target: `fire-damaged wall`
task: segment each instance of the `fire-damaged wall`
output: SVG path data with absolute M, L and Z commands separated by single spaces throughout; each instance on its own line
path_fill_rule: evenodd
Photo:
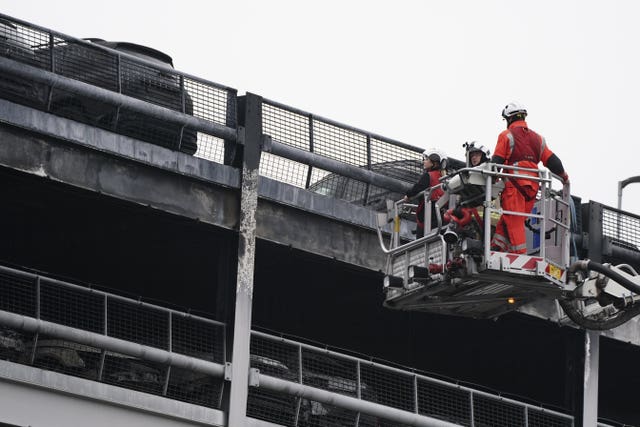
M 580 376 L 582 336 L 578 330 L 522 315 L 509 315 L 496 320 L 476 320 L 387 310 L 382 305 L 381 274 L 270 242 L 259 241 L 257 248 L 253 310 L 254 328 L 264 328 L 425 371 L 431 374 L 570 411 L 581 390 L 575 383 Z M 76 283 L 100 287 L 111 291 L 197 312 L 223 321 L 232 318 L 236 245 L 234 232 L 214 226 L 55 182 L 3 168 L 0 172 L 2 208 L 0 212 L 0 259 L 6 264 L 40 270 Z M 600 416 L 633 423 L 640 423 L 627 389 L 640 381 L 633 369 L 619 369 L 620 361 L 628 361 L 630 367 L 639 354 L 636 346 L 603 339 L 601 347 L 600 398 Z

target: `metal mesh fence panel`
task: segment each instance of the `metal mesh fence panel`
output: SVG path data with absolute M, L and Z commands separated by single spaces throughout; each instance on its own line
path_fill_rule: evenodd
M 0 50 L 4 56 L 27 64 L 41 68 L 49 68 L 51 63 L 49 55 L 36 55 L 36 52 L 47 46 L 49 42 L 49 34 L 45 32 L 14 22 L 0 18 Z
M 341 195 L 339 198 L 343 200 L 361 205 L 366 204 L 366 200 L 367 190 L 368 184 L 354 179 L 349 179 L 345 181 L 345 184 Z
M 362 166 L 366 167 L 368 165 L 367 144 L 367 135 L 361 133 L 319 120 L 313 120 L 314 152 L 323 156 L 349 164 L 356 166 Z
M 107 302 L 108 306 L 108 335 L 117 338 L 166 350 L 168 350 L 168 342 L 169 338 L 168 329 L 168 313 L 133 302 L 129 302 L 114 298 L 109 298 Z
M 300 352 L 298 347 L 286 342 L 264 338 L 252 334 L 250 352 L 250 362 L 251 368 L 258 369 L 263 374 L 299 383 L 299 366 Z M 258 388 L 249 387 L 247 411 L 248 416 L 286 426 L 295 426 L 299 403 L 299 399 L 289 395 L 285 395 Z
M 525 408 L 521 406 L 501 400 L 500 398 L 495 398 L 482 395 L 474 395 L 474 425 L 478 427 L 510 427 L 525 426 Z
M 172 313 L 171 330 L 171 351 L 200 359 L 223 364 L 225 361 L 225 355 L 224 340 L 225 328 L 223 324 L 206 322 L 201 319 Z
M 46 46 L 49 41 L 49 35 L 44 32 L 30 28 L 26 26 L 0 18 L 0 55 L 31 66 L 43 69 L 47 69 L 51 67 L 50 55 L 40 55 L 36 53 L 41 46 Z M 39 84 L 2 73 L 0 77 L 0 96 L 14 102 L 21 103 L 39 108 L 43 108 L 46 104 L 48 91 L 45 85 Z
M 2 325 L 0 325 L 0 359 L 18 363 L 30 363 L 32 351 L 28 351 L 28 347 L 34 338 L 35 334 L 17 331 Z
M 311 120 L 310 115 L 306 115 L 282 108 L 264 101 L 262 110 L 263 116 L 263 132 L 271 136 L 273 140 L 288 145 L 307 151 L 311 150 L 312 143 L 311 136 Z
M 371 402 L 455 424 L 469 426 L 573 426 L 573 420 L 571 416 L 490 395 L 464 387 L 350 356 L 341 355 L 332 351 L 261 333 L 253 332 L 251 343 L 251 367 L 260 369 L 261 373 L 296 382 L 301 378 L 303 384 L 338 394 L 362 399 Z M 297 425 L 346 426 L 358 426 L 399 427 L 401 423 L 343 409 L 337 405 L 330 405 L 300 397 L 296 413 L 294 409 L 295 400 L 287 400 L 287 396 L 251 387 L 249 407 L 252 416 L 282 425 L 289 425 L 297 419 Z M 299 372 L 295 367 L 297 363 L 302 363 Z
M 144 303 L 28 273 L 0 266 L 0 310 L 27 316 L 62 325 L 91 332 L 102 334 L 106 331 L 109 336 L 154 347 L 221 364 L 225 362 L 225 327 L 222 323 Z
M 180 368 L 171 367 L 166 396 L 170 398 L 208 407 L 219 408 L 221 403 L 223 387 L 224 383 L 222 379 L 213 377 L 208 375 Z
M 221 323 L 108 294 L 8 268 L 0 267 L 0 310 L 23 315 L 53 323 L 100 334 L 106 332 L 110 336 L 128 341 L 172 351 L 184 355 L 221 364 L 225 363 L 225 326 Z M 27 333 L 0 325 L 0 359 L 8 360 L 66 374 L 184 401 L 214 408 L 220 408 L 224 380 L 185 369 L 172 368 L 168 366 L 78 343 L 41 334 Z
M 423 170 L 421 153 L 405 148 L 377 138 L 371 138 L 371 158 L 372 170 L 407 182 L 414 182 L 419 177 Z
M 36 317 L 37 313 L 36 291 L 37 281 L 35 277 L 22 276 L 4 271 L 0 271 L 0 310 L 3 310 L 27 316 Z
M 384 369 L 378 366 L 372 366 L 365 364 L 361 364 L 361 381 L 363 389 L 363 398 L 365 398 L 364 387 L 372 389 L 371 396 L 365 400 L 371 400 L 375 399 L 377 403 L 411 412 L 415 412 L 415 405 L 416 397 L 414 383 L 414 377 L 410 374 Z
M 248 394 L 247 415 L 250 417 L 270 422 L 284 426 L 295 426 L 296 422 L 297 404 L 298 399 L 292 396 L 251 387 Z
M 327 195 L 336 194 L 340 179 L 344 180 L 346 178 L 318 168 L 312 168 L 310 175 L 310 183 L 309 190 L 310 190 L 323 195 Z
M 266 152 L 263 152 L 261 156 L 259 171 L 260 175 L 299 187 L 305 188 L 309 166 L 305 164 L 300 163 L 284 158 L 276 156 Z
M 57 40 L 52 51 L 54 59 L 54 66 L 53 71 L 58 74 L 96 86 L 113 91 L 118 91 L 118 60 L 116 56 L 91 45 L 73 41 L 69 41 Z M 42 49 L 40 54 L 47 54 Z
M 31 27 L 27 24 L 0 18 L 0 55 L 65 77 L 128 96 L 211 122 L 232 128 L 237 127 L 237 90 L 170 70 L 172 66 L 170 57 L 151 49 L 127 43 L 116 43 L 93 39 L 89 41 L 74 39 Z M 192 129 L 184 129 L 179 125 L 155 118 L 151 115 L 132 111 L 89 97 L 54 88 L 15 76 L 4 76 L 0 77 L 0 96 L 9 100 L 49 111 L 55 114 L 91 125 L 117 132 L 131 137 L 189 154 L 198 153 L 198 132 Z M 210 138 L 202 137 L 204 146 L 198 154 L 205 159 L 215 161 L 221 159 Z M 135 57 L 152 58 L 159 63 L 164 63 L 163 68 Z M 133 56 L 122 55 L 120 51 Z
M 420 414 L 453 422 L 463 425 L 471 425 L 471 406 L 470 391 L 434 382 L 419 378 L 418 381 L 418 406 Z
M 149 65 L 138 63 L 131 59 L 126 57 L 121 57 L 120 62 L 121 78 L 120 82 L 121 86 L 121 93 L 139 99 L 167 108 L 178 111 L 185 111 L 187 102 L 182 86 L 179 74 L 165 71 L 161 71 Z
M 224 142 L 222 139 L 203 133 L 198 132 L 197 135 L 197 150 L 194 156 L 218 163 L 224 163 Z
M 346 427 L 356 425 L 356 420 L 358 416 L 358 412 L 352 411 L 324 403 L 316 402 L 305 399 L 302 399 L 299 416 L 298 426 L 303 427 L 327 426 Z M 359 423 L 360 426 L 368 425 L 365 423 Z
M 166 376 L 166 367 L 160 364 L 134 358 L 120 354 L 108 352 L 105 358 L 102 378 L 105 383 L 153 394 L 162 395 Z
M 572 418 L 566 417 L 562 417 L 556 414 L 549 413 L 542 410 L 528 408 L 527 423 L 528 427 L 573 427 L 574 423 Z
M 97 348 L 68 341 L 54 338 L 43 335 L 39 335 L 35 340 L 27 343 L 24 363 L 30 363 L 30 358 L 33 357 L 33 366 L 40 368 L 83 378 L 94 380 L 98 379 L 100 366 L 101 350 Z
M 630 251 L 640 252 L 640 216 L 625 212 L 603 207 L 603 219 L 602 223 L 603 235 L 610 237 L 611 244 Z
M 271 101 L 265 100 L 263 104 L 263 132 L 271 136 L 273 140 L 305 151 L 310 151 L 322 157 L 365 169 L 408 182 L 415 182 L 420 175 L 422 168 L 420 150 L 355 129 Z M 260 171 L 261 175 L 355 204 L 371 206 L 374 210 L 382 208 L 386 198 L 396 199 L 400 196 L 383 188 L 375 187 L 358 180 L 267 154 L 261 160 Z
M 300 382 L 300 348 L 287 342 L 269 339 L 260 336 L 252 335 L 251 339 L 250 362 L 252 368 L 259 369 L 261 373 L 275 377 L 296 382 Z
M 40 318 L 43 320 L 83 330 L 100 333 L 104 333 L 104 296 L 96 293 L 88 293 L 86 289 L 74 288 L 42 278 L 40 281 Z
M 178 149 L 180 143 L 181 126 L 158 119 L 149 117 L 139 113 L 123 108 L 119 111 L 119 119 L 116 126 L 116 132 L 133 138 L 151 142 L 156 145 L 171 149 Z M 194 133 L 188 144 L 184 148 L 191 154 L 197 150 L 195 146 L 195 135 Z
M 357 362 L 350 360 L 346 360 L 339 358 L 334 355 L 326 354 L 304 348 L 302 351 L 302 378 L 303 384 L 333 392 L 350 396 L 356 397 L 358 392 L 357 371 Z
M 235 94 L 226 89 L 219 88 L 188 77 L 183 77 L 183 83 L 192 103 L 192 114 L 205 120 L 235 128 L 237 126 L 236 107 L 237 109 Z

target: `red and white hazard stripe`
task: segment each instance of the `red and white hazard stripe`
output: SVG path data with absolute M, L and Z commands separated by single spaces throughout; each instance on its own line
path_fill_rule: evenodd
M 536 257 L 524 255 L 513 254 L 504 254 L 504 256 L 509 262 L 509 268 L 513 270 L 513 269 L 524 270 L 530 270 L 537 271 L 538 263 L 544 260 L 540 257 Z
M 554 265 L 549 263 L 540 257 L 534 256 L 516 254 L 497 252 L 491 252 L 489 261 L 488 268 L 501 271 L 507 271 L 518 274 L 544 276 L 552 281 L 560 283 L 565 283 L 566 279 L 566 269 Z

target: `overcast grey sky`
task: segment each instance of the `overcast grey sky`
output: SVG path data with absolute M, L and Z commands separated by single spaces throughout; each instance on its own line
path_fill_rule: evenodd
M 239 93 L 250 92 L 362 129 L 420 147 L 439 147 L 453 157 L 463 158 L 462 142 L 475 139 L 493 149 L 499 132 L 505 128 L 499 112 L 506 103 L 516 100 L 528 107 L 530 127 L 545 136 L 551 149 L 561 158 L 570 176 L 573 194 L 616 207 L 618 181 L 640 174 L 638 158 L 640 138 L 635 128 L 640 98 L 640 24 L 640 2 L 631 0 L 538 0 L 534 2 L 495 0 L 423 1 L 331 0 L 315 1 L 225 0 L 164 2 L 114 0 L 99 2 L 60 0 L 48 2 L 29 0 L 0 0 L 1 12 L 76 37 L 96 37 L 114 41 L 129 41 L 153 47 L 172 56 L 179 70 L 238 89 Z M 640 215 L 640 184 L 630 184 L 624 191 L 622 208 Z

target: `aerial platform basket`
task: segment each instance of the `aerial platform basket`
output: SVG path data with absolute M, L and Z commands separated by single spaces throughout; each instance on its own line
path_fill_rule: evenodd
M 425 236 L 416 240 L 402 241 L 400 234 L 400 221 L 415 205 L 402 201 L 388 203 L 388 212 L 378 214 L 378 233 L 382 249 L 387 255 L 384 280 L 385 306 L 392 309 L 428 312 L 476 318 L 493 318 L 515 310 L 528 303 L 546 300 L 551 304 L 559 304 L 574 322 L 591 329 L 608 329 L 640 313 L 638 275 L 633 269 L 604 266 L 588 261 L 572 262 L 570 257 L 572 204 L 568 184 L 563 184 L 546 170 L 528 169 L 487 163 L 474 168 L 466 168 L 442 178 L 439 185 L 446 193 L 435 205 L 438 221 L 432 225 L 430 215 L 425 215 Z M 534 210 L 527 214 L 505 211 L 499 206 L 498 199 L 504 181 L 522 173 L 534 173 L 540 188 Z M 490 241 L 497 218 L 504 213 L 525 216 L 527 224 L 527 254 L 514 254 L 491 250 Z M 419 196 L 425 198 L 425 212 L 432 212 L 431 189 Z M 389 246 L 384 243 L 383 230 L 392 223 Z M 558 190 L 552 187 L 560 183 Z M 607 284 L 610 277 L 615 281 Z

